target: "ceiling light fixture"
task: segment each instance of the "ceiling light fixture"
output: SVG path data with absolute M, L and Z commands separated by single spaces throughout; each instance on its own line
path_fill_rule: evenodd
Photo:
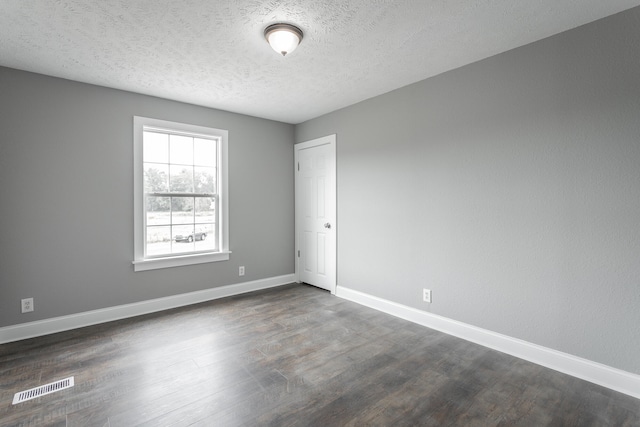
M 303 32 L 298 27 L 284 23 L 277 23 L 267 27 L 264 32 L 265 37 L 273 49 L 284 56 L 294 51 L 302 40 L 303 38 Z

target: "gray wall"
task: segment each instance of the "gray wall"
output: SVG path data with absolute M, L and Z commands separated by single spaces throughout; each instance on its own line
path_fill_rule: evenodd
M 247 281 L 293 273 L 294 232 L 293 173 L 294 126 L 205 108 L 8 69 L 0 69 L 0 327 Z M 220 128 L 229 130 L 230 245 L 232 252 L 230 261 L 133 273 L 133 154 L 132 129 L 134 115 Z M 20 314 L 20 298 L 35 297 L 35 313 Z M 246 276 L 238 277 L 238 265 L 246 265 Z
M 337 132 L 338 180 L 338 285 L 349 288 L 629 371 L 640 374 L 640 49 L 640 7 L 415 84 L 296 126 L 297 143 Z M 433 289 L 433 304 L 420 302 L 422 287 Z
M 296 126 L 296 142 L 338 133 L 338 284 L 377 296 L 640 374 L 640 225 L 640 9 L 635 9 L 424 81 Z M 236 283 L 238 265 L 247 266 L 246 281 L 293 273 L 293 126 L 4 68 L 0 70 L 0 327 Z M 221 128 L 230 130 L 230 205 L 231 261 L 133 273 L 132 116 L 136 115 Z M 20 298 L 35 297 L 35 313 L 19 314 Z M 434 301 L 430 306 L 421 302 L 421 288 L 432 288 Z

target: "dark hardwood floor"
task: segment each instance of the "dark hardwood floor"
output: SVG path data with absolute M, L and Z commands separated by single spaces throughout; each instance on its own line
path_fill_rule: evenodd
M 630 397 L 539 366 L 369 309 L 309 286 L 291 285 L 0 346 L 0 425 L 6 426 L 395 426 L 640 426 L 640 400 Z M 14 393 L 74 375 L 75 387 L 12 406 Z

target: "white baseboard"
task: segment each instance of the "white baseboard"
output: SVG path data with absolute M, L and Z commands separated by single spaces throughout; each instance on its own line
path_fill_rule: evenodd
M 295 282 L 295 274 L 286 275 L 236 284 L 144 301 L 48 319 L 4 327 L 0 328 L 0 344 L 41 336 L 78 328 L 117 320 L 179 307 L 259 290 L 283 285 Z
M 430 313 L 422 311 L 347 288 L 338 285 L 336 293 L 337 296 L 380 311 L 481 345 L 540 365 L 611 389 L 640 399 L 640 376 L 572 355 L 534 344 Z

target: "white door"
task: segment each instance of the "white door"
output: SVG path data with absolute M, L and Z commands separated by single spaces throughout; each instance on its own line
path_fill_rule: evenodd
M 295 145 L 295 151 L 296 240 L 296 272 L 298 280 L 330 291 L 335 294 L 336 284 L 336 233 L 337 229 L 336 216 L 336 134 Z

